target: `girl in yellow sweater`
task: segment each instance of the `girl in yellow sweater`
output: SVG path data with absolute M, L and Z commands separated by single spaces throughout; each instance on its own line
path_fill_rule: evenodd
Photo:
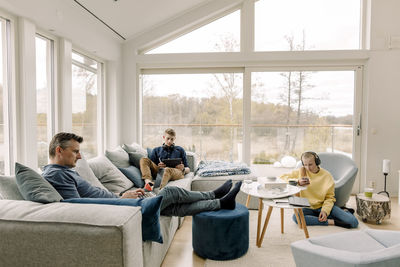
M 356 228 L 358 225 L 358 221 L 351 212 L 343 210 L 333 204 L 336 201 L 334 192 L 335 186 L 334 181 L 330 173 L 319 166 L 321 162 L 317 154 L 310 151 L 302 154 L 301 158 L 303 165 L 301 168 L 290 173 L 282 175 L 281 179 L 286 180 L 296 178 L 300 186 L 306 186 L 308 187 L 300 192 L 300 196 L 308 199 L 310 203 L 311 208 L 303 208 L 305 219 L 307 225 L 335 225 L 347 228 Z M 293 220 L 297 223 L 296 217 L 293 215 Z

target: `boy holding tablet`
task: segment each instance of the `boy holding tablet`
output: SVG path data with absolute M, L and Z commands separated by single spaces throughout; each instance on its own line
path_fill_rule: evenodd
M 145 181 L 145 188 L 152 188 L 154 184 L 151 178 L 156 176 L 160 169 L 164 169 L 164 171 L 160 187 L 160 189 L 164 187 L 170 180 L 175 180 L 182 179 L 184 175 L 190 172 L 190 169 L 187 162 L 185 150 L 181 147 L 174 144 L 176 138 L 176 134 L 174 130 L 169 128 L 164 131 L 163 138 L 164 142 L 162 146 L 157 147 L 153 149 L 151 154 L 146 158 L 142 158 L 140 161 L 140 168 L 142 175 L 142 177 Z M 167 166 L 164 161 L 169 161 Z M 180 161 L 176 159 L 181 159 Z

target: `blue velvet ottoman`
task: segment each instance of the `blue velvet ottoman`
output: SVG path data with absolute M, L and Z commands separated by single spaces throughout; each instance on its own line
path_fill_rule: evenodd
M 223 210 L 202 212 L 193 216 L 192 223 L 192 244 L 194 252 L 201 257 L 216 260 L 228 260 L 235 259 L 243 255 L 247 252 L 249 245 L 249 210 L 243 205 L 236 203 L 236 208 L 233 210 Z

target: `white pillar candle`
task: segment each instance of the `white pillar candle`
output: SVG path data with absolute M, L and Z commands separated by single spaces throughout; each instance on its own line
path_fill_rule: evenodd
M 389 173 L 390 171 L 390 160 L 386 159 L 384 159 L 383 162 L 382 172 L 385 173 Z

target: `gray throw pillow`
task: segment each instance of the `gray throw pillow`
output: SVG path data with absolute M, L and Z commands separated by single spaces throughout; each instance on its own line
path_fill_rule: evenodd
M 142 178 L 142 176 L 140 170 L 134 166 L 130 166 L 126 168 L 119 168 L 119 169 L 127 178 L 133 182 L 135 187 L 142 188 L 145 186 L 144 181 Z
M 133 183 L 119 170 L 117 168 L 107 157 L 103 156 L 98 156 L 98 157 L 90 159 L 87 161 L 90 167 L 95 175 L 106 188 L 110 191 L 114 193 L 119 193 L 132 187 Z
M 3 199 L 18 200 L 24 200 L 24 198 L 21 194 L 18 188 L 15 176 L 0 176 L 0 194 L 2 195 Z
M 86 160 L 81 153 L 82 157 L 82 158 L 77 161 L 76 165 L 75 170 L 84 180 L 88 181 L 91 185 L 102 189 L 107 190 L 101 183 L 97 177 L 96 177 Z
M 140 152 L 130 152 L 128 153 L 129 155 L 129 161 L 131 165 L 135 166 L 135 167 L 140 169 L 140 159 L 144 157 L 146 157 Z
M 196 162 L 196 155 L 195 153 L 190 151 L 186 151 L 186 157 L 188 165 L 190 169 L 190 171 L 194 172 L 195 170 L 195 166 L 197 165 Z
M 125 144 L 122 145 L 122 147 L 125 151 L 129 153 L 130 152 L 138 152 L 142 153 L 146 158 L 148 156 L 147 151 L 147 150 L 143 148 L 143 147 L 136 143 L 132 143 L 131 145 Z
M 130 166 L 128 153 L 123 149 L 119 146 L 114 150 L 107 150 L 105 151 L 105 155 L 116 167 L 121 168 L 125 168 Z
M 19 163 L 16 163 L 15 166 L 16 179 L 18 188 L 25 200 L 35 201 L 33 202 L 47 203 L 58 202 L 63 199 L 59 193 L 54 189 L 52 185 L 39 174 L 35 171 L 30 168 Z

